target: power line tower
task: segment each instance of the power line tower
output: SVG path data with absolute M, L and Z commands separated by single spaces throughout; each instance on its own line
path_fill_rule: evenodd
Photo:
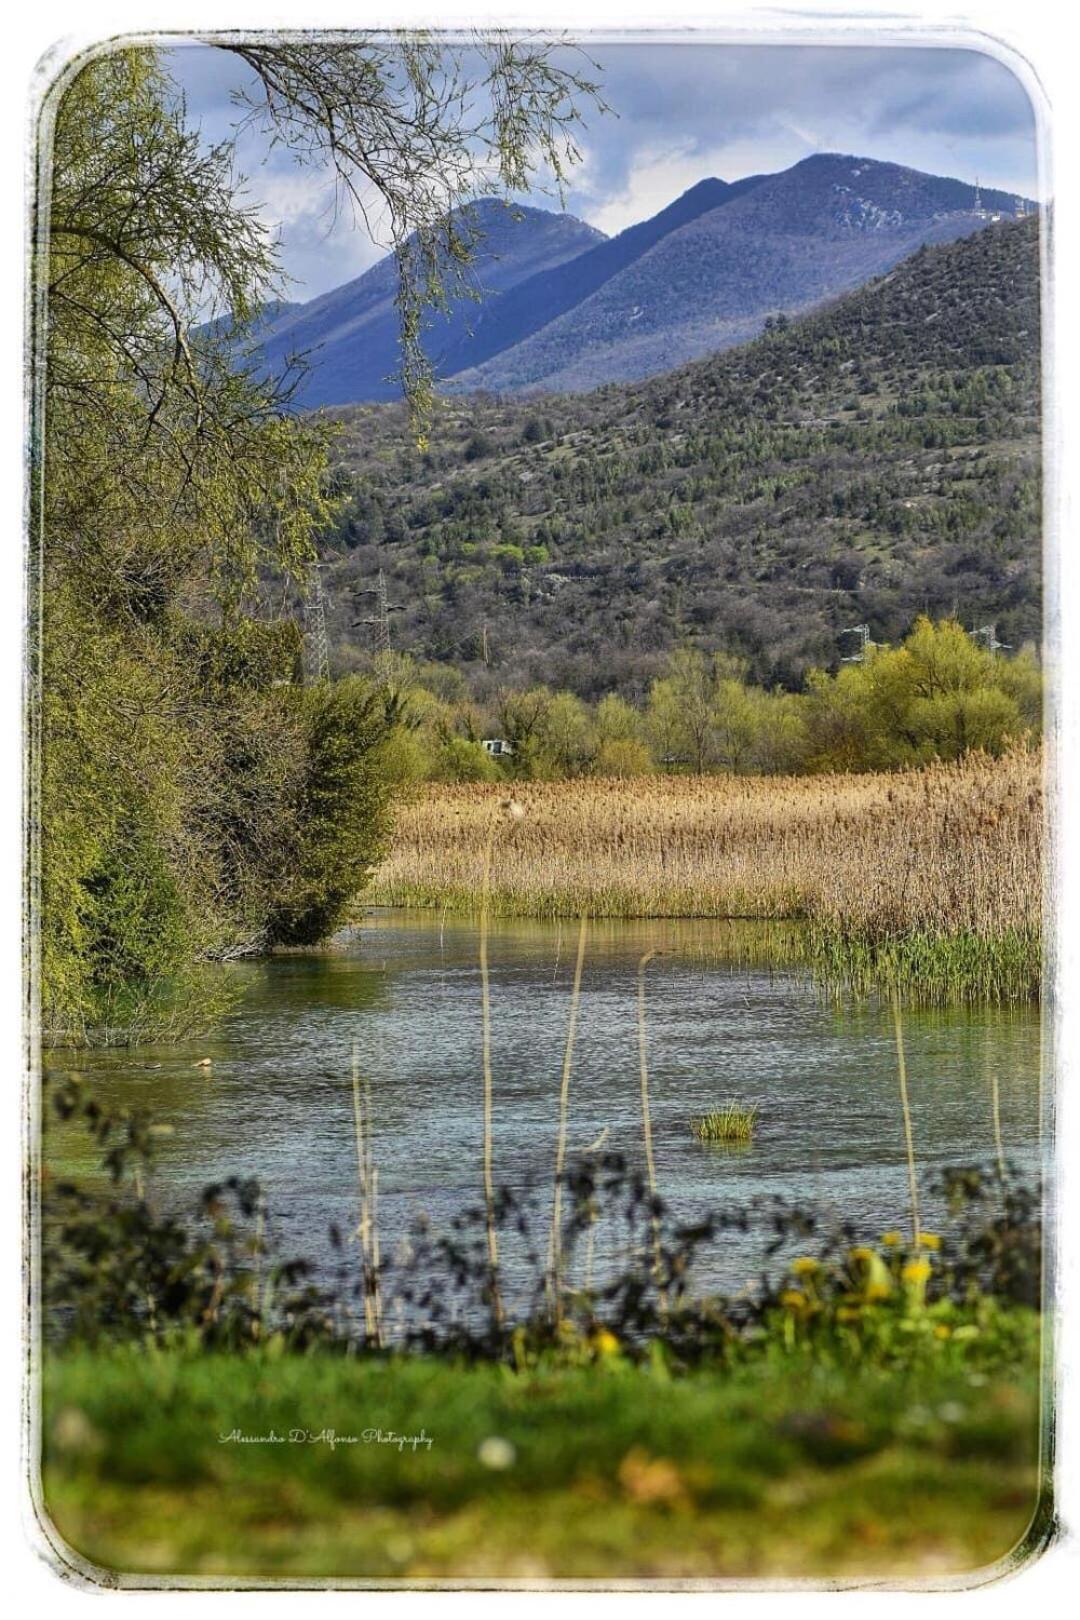
M 978 176 L 975 185 L 973 211 L 980 216 L 984 213 L 981 195 L 980 182 Z
M 853 627 L 848 627 L 837 633 L 839 637 L 854 635 L 859 637 L 859 649 L 857 653 L 841 657 L 841 663 L 859 663 L 864 662 L 868 651 L 874 644 L 870 637 L 870 627 L 866 624 L 860 624 Z
M 380 567 L 375 587 L 357 591 L 355 595 L 375 597 L 373 615 L 354 621 L 354 625 L 366 625 L 372 629 L 372 647 L 376 662 L 384 661 L 391 652 L 390 613 L 401 611 L 400 605 L 389 603 L 384 571 Z
M 314 677 L 316 681 L 329 681 L 330 677 L 328 632 L 327 628 L 325 600 L 321 575 L 322 564 L 316 563 L 313 567 L 312 587 L 305 605 L 305 618 L 311 650 L 311 662 L 314 666 Z
M 999 651 L 1011 650 L 1011 644 L 1007 644 L 998 640 L 996 634 L 996 624 L 991 623 L 983 626 L 971 629 L 968 633 L 975 641 L 982 641 L 991 655 L 996 655 Z

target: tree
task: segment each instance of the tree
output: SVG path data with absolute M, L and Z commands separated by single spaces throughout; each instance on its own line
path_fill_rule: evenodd
M 577 775 L 587 769 L 595 749 L 595 735 L 588 707 L 574 694 L 566 691 L 553 694 L 543 720 L 539 747 L 543 763 L 557 776 Z
M 328 474 L 329 428 L 288 414 L 297 371 L 268 381 L 252 362 L 258 310 L 283 291 L 274 246 L 240 194 L 229 142 L 205 150 L 155 52 L 121 45 L 76 64 L 53 88 L 44 113 L 47 161 L 38 213 L 35 268 L 44 293 L 31 545 L 40 610 L 33 641 L 34 830 L 43 1023 L 63 1036 L 145 1027 L 165 1001 L 176 1018 L 203 1005 L 199 960 L 329 928 L 381 844 L 386 799 L 377 756 L 395 721 L 361 683 L 335 696 L 298 685 L 298 633 L 290 617 L 322 532 L 346 492 Z M 431 397 L 420 337 L 422 310 L 468 276 L 468 226 L 445 212 L 487 184 L 512 189 L 546 162 L 557 185 L 574 153 L 570 134 L 587 81 L 557 65 L 551 46 L 492 39 L 449 50 L 422 36 L 381 40 L 229 43 L 250 72 L 245 116 L 308 163 L 328 161 L 362 217 L 369 187 L 386 206 L 398 261 L 404 385 L 420 432 Z
M 902 646 L 873 648 L 863 662 L 845 667 L 834 678 L 817 671 L 809 679 L 806 717 L 809 761 L 818 769 L 888 769 L 938 758 L 954 759 L 976 749 L 998 755 L 1038 730 L 1041 680 L 1030 657 L 1011 660 L 993 656 L 952 619 L 935 623 L 920 617 Z
M 680 648 L 670 656 L 668 675 L 653 682 L 649 695 L 648 722 L 656 753 L 662 763 L 682 763 L 699 774 L 708 769 L 715 759 L 714 709 L 714 674 L 709 661 L 694 649 Z

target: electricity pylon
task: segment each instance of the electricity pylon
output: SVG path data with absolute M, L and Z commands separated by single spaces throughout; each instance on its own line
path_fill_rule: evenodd
M 996 636 L 996 624 L 991 623 L 980 627 L 973 628 L 968 632 L 972 639 L 984 641 L 987 649 L 992 655 L 1001 650 L 1011 650 L 1011 645 L 999 641 Z
M 324 595 L 321 576 L 322 564 L 316 563 L 312 571 L 312 586 L 305 605 L 305 617 L 312 650 L 316 681 L 330 681 L 329 646 Z
M 389 603 L 384 571 L 379 569 L 376 586 L 355 592 L 359 596 L 375 596 L 374 613 L 370 616 L 354 621 L 354 625 L 366 625 L 372 628 L 372 647 L 376 662 L 384 661 L 392 651 L 389 614 L 400 611 L 400 605 Z
M 839 636 L 855 635 L 859 636 L 859 651 L 855 654 L 840 658 L 843 663 L 864 661 L 869 648 L 874 645 L 870 638 L 870 630 L 868 624 L 860 624 L 853 627 L 848 627 L 838 632 Z

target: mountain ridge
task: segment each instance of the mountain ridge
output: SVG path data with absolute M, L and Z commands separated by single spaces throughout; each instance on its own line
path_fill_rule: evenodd
M 360 276 L 304 304 L 291 307 L 279 321 L 272 322 L 260 345 L 263 365 L 272 372 L 282 372 L 291 354 L 308 356 L 309 370 L 296 389 L 294 404 L 298 409 L 353 402 L 354 398 L 399 399 L 401 386 L 391 380 L 399 365 L 399 327 L 396 303 L 398 272 L 394 255 L 388 255 Z M 473 218 L 478 239 L 469 277 L 485 298 L 495 297 L 540 266 L 548 271 L 603 239 L 603 233 L 569 215 L 488 198 L 469 204 L 464 212 Z M 483 305 L 467 297 L 454 299 L 448 312 L 430 314 L 427 345 L 437 358 L 442 347 L 457 342 Z M 354 393 L 352 378 L 362 378 L 361 394 Z
M 577 392 L 607 381 L 630 381 L 748 340 L 761 330 L 768 314 L 800 312 L 883 273 L 923 244 L 951 240 L 982 228 L 1010 200 L 1004 193 L 984 193 L 976 209 L 977 188 L 896 165 L 831 154 L 816 154 L 778 175 L 755 177 L 752 185 L 669 233 L 578 306 L 494 361 L 449 379 L 454 391 Z
M 468 207 L 482 211 L 484 231 L 474 270 L 481 301 L 457 300 L 448 315 L 433 314 L 424 342 L 441 386 L 450 392 L 571 393 L 651 375 L 753 338 L 770 315 L 801 313 L 886 271 L 923 244 L 947 241 L 982 229 L 1000 215 L 1031 206 L 1026 199 L 877 160 L 823 152 L 777 173 L 750 176 L 732 183 L 706 177 L 651 217 L 610 238 L 569 215 L 486 199 Z M 306 352 L 311 366 L 294 399 L 303 408 L 401 397 L 397 382 L 396 265 L 390 256 L 359 277 L 270 323 L 262 344 L 266 366 L 279 370 L 291 352 Z

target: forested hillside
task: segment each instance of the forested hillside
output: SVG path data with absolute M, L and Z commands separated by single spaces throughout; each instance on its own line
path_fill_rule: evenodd
M 333 654 L 340 668 L 362 663 L 371 647 L 369 590 L 384 569 L 395 649 L 461 667 L 478 691 L 538 681 L 591 696 L 613 687 L 640 696 L 672 647 L 686 643 L 747 658 L 753 679 L 795 685 L 811 664 L 835 665 L 841 629 L 865 621 L 875 639 L 899 639 L 919 613 L 996 625 L 1000 639 L 1016 646 L 1040 634 L 1038 219 L 998 223 L 960 242 L 921 250 L 880 280 L 799 322 L 777 322 L 756 342 L 641 384 L 605 387 L 589 395 L 513 401 L 455 397 L 442 402 L 426 449 L 411 446 L 403 408 L 386 405 L 341 410 L 340 477 L 351 492 L 325 573 Z

